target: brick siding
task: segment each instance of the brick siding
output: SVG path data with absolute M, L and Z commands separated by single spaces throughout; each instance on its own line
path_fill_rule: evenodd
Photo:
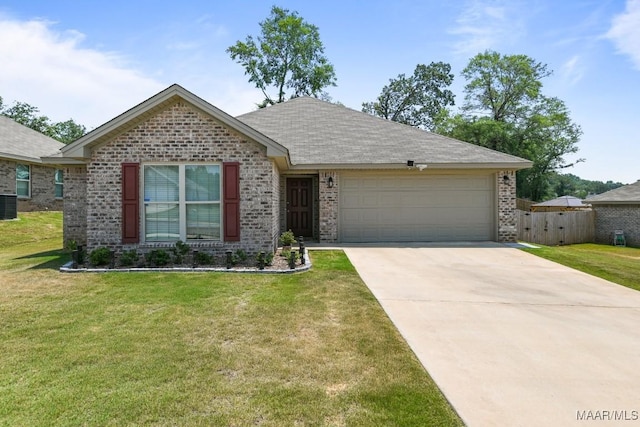
M 592 205 L 595 212 L 596 232 L 596 243 L 607 244 L 611 244 L 614 230 L 623 230 L 627 246 L 640 247 L 640 204 L 630 205 L 599 205 Z
M 63 234 L 63 239 L 65 246 L 71 241 L 75 241 L 78 245 L 87 246 L 87 175 L 85 166 L 78 166 L 64 168 L 64 180 L 65 184 L 64 193 L 64 211 Z
M 208 115 L 203 114 L 180 101 L 170 106 L 124 133 L 96 148 L 87 167 L 86 239 L 88 251 L 103 246 L 111 248 L 117 252 L 138 247 L 145 251 L 157 247 L 172 247 L 174 243 L 149 243 L 138 245 L 122 245 L 121 240 L 121 164 L 125 162 L 153 163 L 170 162 L 183 163 L 236 161 L 240 163 L 240 212 L 241 240 L 237 242 L 190 242 L 191 246 L 205 249 L 219 253 L 229 249 L 242 249 L 250 253 L 273 250 L 278 227 L 277 208 L 279 197 L 278 169 L 266 155 L 266 148 L 257 143 L 245 140 L 242 136 L 228 129 Z
M 339 172 L 329 170 L 327 171 L 321 171 L 319 175 L 319 241 L 325 243 L 333 243 L 338 241 L 339 192 L 340 183 Z M 333 177 L 333 187 L 329 189 L 328 182 L 329 177 Z
M 518 232 L 517 227 L 516 204 L 516 175 L 514 171 L 501 171 L 496 174 L 498 207 L 498 241 L 503 243 L 516 242 Z

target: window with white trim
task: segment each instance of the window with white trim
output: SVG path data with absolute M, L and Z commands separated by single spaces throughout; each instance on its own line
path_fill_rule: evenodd
M 23 197 L 27 198 L 31 197 L 30 191 L 31 189 L 30 172 L 30 165 L 20 164 L 16 164 L 16 193 L 18 197 Z
M 144 194 L 143 223 L 145 241 L 150 242 L 158 241 L 221 240 L 221 169 L 219 164 L 143 164 L 143 190 Z
M 54 173 L 55 196 L 55 198 L 63 198 L 63 170 L 61 169 L 56 169 Z

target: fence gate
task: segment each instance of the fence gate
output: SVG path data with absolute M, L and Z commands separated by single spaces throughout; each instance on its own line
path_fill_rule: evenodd
M 518 240 L 550 246 L 595 242 L 595 211 L 589 211 L 539 212 L 531 212 L 517 211 L 518 217 Z

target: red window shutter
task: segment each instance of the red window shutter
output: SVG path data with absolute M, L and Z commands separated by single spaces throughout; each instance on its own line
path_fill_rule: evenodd
M 239 173 L 239 162 L 225 162 L 223 165 L 223 202 L 224 224 L 224 241 L 240 241 L 240 196 Z
M 139 163 L 122 163 L 122 243 L 139 243 Z

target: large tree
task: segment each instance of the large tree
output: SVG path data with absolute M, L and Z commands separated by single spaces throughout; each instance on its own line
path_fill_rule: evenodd
M 261 90 L 265 97 L 260 107 L 282 102 L 289 98 L 307 95 L 317 97 L 323 95 L 323 89 L 329 86 L 335 86 L 336 79 L 334 69 L 324 55 L 324 49 L 317 27 L 306 22 L 295 12 L 273 6 L 270 16 L 260 24 L 262 34 L 258 37 L 248 36 L 244 42 L 240 41 L 227 49 L 232 59 L 241 64 L 252 83 Z M 269 94 L 269 88 L 275 88 L 276 95 Z
M 432 129 L 436 118 L 442 110 L 454 104 L 454 93 L 448 89 L 454 78 L 449 64 L 441 62 L 433 62 L 428 65 L 418 64 L 415 69 L 413 75 L 407 77 L 405 74 L 401 74 L 395 79 L 390 79 L 388 85 L 384 86 L 376 101 L 362 104 L 362 111 L 377 116 L 390 120 L 426 129 Z
M 453 115 L 443 114 L 438 122 L 437 131 L 444 134 L 476 144 L 531 160 L 533 164 L 532 168 L 518 172 L 518 196 L 538 201 L 544 198 L 550 191 L 549 180 L 552 172 L 572 166 L 566 162 L 565 155 L 578 152 L 577 144 L 582 133 L 580 127 L 571 120 L 569 111 L 564 102 L 557 98 L 543 96 L 542 91 L 542 79 L 551 74 L 546 65 L 535 61 L 525 55 L 502 55 L 491 50 L 473 57 L 461 74 L 469 81 L 465 87 L 465 102 L 461 114 Z
M 51 122 L 48 116 L 40 115 L 38 108 L 27 103 L 21 102 L 16 102 L 10 107 L 5 108 L 0 97 L 0 114 L 6 116 L 23 125 L 48 136 L 66 144 L 78 139 L 86 133 L 86 128 L 76 123 L 71 119 L 63 122 Z

